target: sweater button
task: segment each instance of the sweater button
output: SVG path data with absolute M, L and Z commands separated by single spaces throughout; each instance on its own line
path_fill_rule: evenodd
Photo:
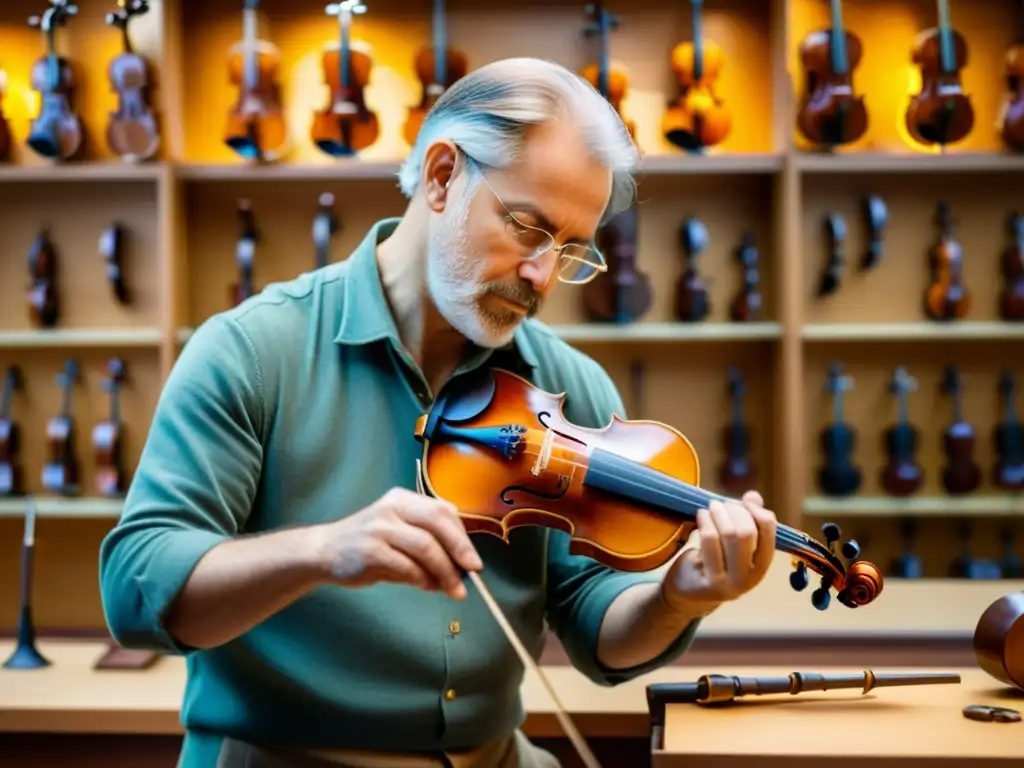
M 444 695 L 446 700 L 451 701 L 456 698 L 456 693 L 454 689 L 448 689 Z

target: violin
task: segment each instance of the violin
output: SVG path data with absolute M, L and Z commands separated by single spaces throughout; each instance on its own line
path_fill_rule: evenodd
M 997 457 L 993 471 L 993 484 L 1000 489 L 1017 491 L 1024 489 L 1024 426 L 1018 418 L 1016 412 L 1016 382 L 1011 372 L 1007 370 L 1001 373 L 998 386 L 1003 405 L 1003 418 L 994 430 L 994 440 L 996 447 Z
M 853 84 L 853 73 L 862 61 L 863 46 L 859 36 L 845 30 L 841 0 L 831 0 L 831 29 L 815 31 L 806 36 L 800 45 L 800 55 L 805 74 L 805 86 L 797 122 L 798 128 L 807 139 L 817 144 L 832 147 L 856 142 L 866 133 L 869 123 L 868 115 L 863 96 L 856 94 Z
M 912 97 L 905 114 L 905 123 L 908 131 L 915 140 L 923 144 L 944 145 L 955 143 L 966 137 L 973 130 L 974 110 L 970 99 L 963 91 L 960 75 L 968 60 L 968 48 L 965 38 L 951 27 L 947 0 L 938 0 L 939 27 L 926 30 L 919 35 L 912 54 L 913 63 L 919 67 L 921 75 L 920 91 Z
M 128 304 L 130 300 L 124 278 L 122 261 L 124 234 L 123 226 L 115 222 L 101 233 L 99 244 L 99 253 L 104 259 L 106 266 L 107 279 L 116 300 L 121 304 Z
M 869 234 L 868 245 L 862 258 L 860 267 L 862 271 L 867 271 L 877 266 L 883 256 L 884 240 L 884 231 L 888 221 L 888 211 L 884 200 L 878 195 L 869 195 L 864 202 L 864 212 Z
M 749 426 L 743 421 L 742 400 L 747 395 L 747 386 L 738 367 L 729 367 L 728 375 L 729 391 L 732 403 L 732 421 L 724 430 L 723 439 L 726 452 L 726 458 L 720 470 L 719 480 L 724 490 L 731 495 L 740 496 L 756 484 L 757 468 L 750 457 L 751 439 Z
M 75 495 L 78 491 L 79 466 L 76 454 L 76 431 L 71 409 L 73 387 L 79 381 L 79 366 L 75 360 L 65 361 L 64 370 L 57 377 L 57 382 L 63 392 L 63 403 L 60 413 L 48 421 L 47 428 L 48 456 L 42 471 L 42 483 L 45 490 L 64 495 Z
M 617 214 L 602 227 L 598 234 L 598 245 L 607 258 L 607 273 L 581 286 L 585 311 L 592 321 L 607 321 L 620 324 L 635 322 L 650 311 L 653 299 L 653 291 L 650 276 L 636 266 L 638 214 L 634 206 Z
M 1002 578 L 1002 570 L 1000 564 L 995 560 L 988 558 L 980 558 L 973 556 L 971 544 L 972 533 L 970 524 L 963 519 L 954 524 L 962 544 L 962 554 L 951 563 L 949 571 L 950 577 L 955 578 L 977 580 L 994 580 Z
M 905 517 L 900 522 L 901 535 L 904 541 L 904 552 L 894 559 L 891 569 L 894 576 L 901 578 L 923 578 L 923 565 L 920 557 L 915 550 L 915 544 L 917 524 L 914 517 Z
M 1012 212 L 1007 220 L 1012 243 L 1005 248 L 1002 258 L 1002 275 L 1004 279 L 1004 285 L 1000 301 L 1001 316 L 1010 322 L 1024 320 L 1024 217 Z
M 992 677 L 1002 683 L 1024 691 L 1024 591 L 1010 593 L 992 602 L 978 619 L 972 639 L 972 646 L 978 666 Z
M 110 418 L 95 425 L 92 435 L 95 459 L 95 482 L 98 493 L 105 497 L 117 497 L 125 491 L 125 473 L 123 457 L 122 426 L 120 420 L 120 391 L 125 378 L 125 362 L 119 358 L 113 358 L 108 363 L 107 369 L 109 378 L 103 382 L 103 387 L 111 396 Z
M 237 202 L 237 214 L 240 220 L 240 234 L 236 244 L 236 264 L 239 276 L 238 280 L 230 289 L 229 300 L 233 306 L 237 306 L 254 295 L 253 272 L 253 265 L 256 245 L 260 242 L 260 234 L 256 224 L 250 200 L 242 199 Z
M 859 490 L 862 482 L 862 471 L 852 462 L 852 455 L 856 445 L 856 434 L 854 428 L 844 421 L 843 396 L 853 388 L 852 378 L 842 373 L 841 363 L 835 362 L 830 365 L 826 381 L 826 390 L 832 394 L 833 402 L 833 422 L 823 429 L 819 440 L 824 456 L 824 463 L 818 473 L 818 481 L 822 492 L 829 496 L 840 497 L 852 495 Z
M 971 295 L 964 282 L 962 246 L 953 238 L 953 227 L 948 203 L 943 201 L 938 204 L 936 220 L 940 229 L 940 239 L 931 251 L 931 281 L 925 292 L 925 313 L 931 319 L 941 321 L 961 319 L 967 315 L 971 306 Z
M 112 152 L 129 162 L 137 162 L 147 160 L 155 154 L 160 144 L 160 136 L 154 113 L 149 102 L 150 71 L 147 61 L 133 50 L 128 30 L 131 19 L 146 14 L 150 9 L 148 0 L 117 0 L 120 11 L 107 14 L 106 24 L 120 30 L 122 39 L 122 52 L 111 61 L 108 68 L 108 75 L 113 91 L 118 95 L 118 108 L 109 117 L 106 134 L 107 143 Z
M 1007 147 L 1015 151 L 1024 151 L 1024 43 L 1018 42 L 1007 51 L 1005 66 L 1005 74 L 1007 86 L 1007 92 L 1000 119 L 1001 137 Z
M 7 86 L 7 78 L 5 70 L 0 67 L 0 162 L 8 161 L 12 143 L 10 128 L 3 110 L 3 100 L 6 94 Z
M 884 439 L 888 460 L 882 471 L 881 484 L 889 495 L 899 497 L 909 496 L 917 492 L 923 483 L 924 475 L 922 467 L 916 457 L 919 444 L 919 430 L 909 422 L 908 393 L 917 390 L 917 381 L 910 376 L 904 366 L 897 366 L 894 370 L 889 390 L 898 400 L 898 415 L 896 423 L 886 430 Z
M 446 39 L 445 0 L 434 0 L 432 29 L 433 39 L 431 46 L 425 46 L 417 53 L 413 67 L 421 84 L 421 99 L 418 105 L 409 109 L 408 116 L 403 128 L 404 139 L 409 145 L 413 146 L 427 114 L 443 93 L 468 72 L 468 60 L 466 54 L 460 50 L 448 47 Z
M 339 17 L 339 44 L 326 49 L 322 57 L 324 76 L 330 95 L 327 105 L 314 115 L 311 131 L 311 140 L 320 150 L 332 157 L 348 157 L 375 143 L 380 135 L 379 121 L 376 113 L 368 108 L 365 102 L 365 90 L 368 85 L 373 62 L 368 53 L 349 41 L 353 15 L 364 13 L 367 7 L 358 0 L 344 0 L 327 5 L 326 14 Z
M 628 79 L 625 73 L 617 68 L 613 68 L 610 59 L 610 32 L 620 26 L 619 19 L 606 9 L 603 2 L 598 1 L 588 3 L 587 7 L 589 23 L 584 29 L 585 36 L 599 38 L 599 59 L 580 70 L 579 74 L 606 98 L 623 120 L 625 127 L 631 136 L 635 136 L 636 126 L 634 120 L 624 117 L 622 113 L 621 105 L 628 91 Z
M 30 278 L 29 291 L 29 314 L 31 322 L 38 327 L 51 328 L 57 324 L 60 314 L 60 303 L 56 284 L 57 276 L 57 255 L 48 233 L 45 229 L 35 239 L 30 249 L 28 262 Z
M 317 269 L 323 268 L 327 265 L 330 253 L 330 241 L 340 227 L 340 221 L 334 210 L 335 198 L 332 193 L 326 192 L 320 195 L 318 202 L 318 210 L 314 217 L 313 228 L 313 237 L 315 249 L 315 265 Z
M 0 398 L 0 496 L 16 496 L 22 494 L 22 469 L 19 461 L 20 447 L 20 425 L 11 417 L 11 404 L 14 392 L 23 387 L 23 377 L 19 366 L 13 365 L 8 367 L 5 375 L 2 398 Z
M 1009 524 L 1001 530 L 1000 538 L 1003 545 L 1003 556 L 1000 561 L 1000 568 L 1005 578 L 1012 579 L 1019 579 L 1024 573 L 1024 561 L 1015 549 L 1015 537 L 1013 529 Z
M 229 49 L 228 66 L 230 83 L 238 89 L 238 96 L 227 117 L 224 136 L 225 144 L 246 161 L 274 161 L 285 155 L 291 147 L 282 104 L 281 91 L 278 79 L 281 66 L 281 52 L 272 43 L 257 38 L 259 0 L 243 0 L 243 38 Z
M 755 235 L 751 232 L 744 232 L 736 256 L 743 268 L 743 287 L 730 306 L 730 318 L 736 322 L 749 322 L 758 320 L 763 308 L 763 297 L 759 289 L 760 277 L 758 266 L 759 255 L 755 243 Z
M 958 369 L 954 366 L 947 366 L 942 384 L 942 392 L 953 399 L 953 419 L 944 431 L 942 441 L 946 462 L 942 475 L 943 486 L 951 494 L 968 494 L 977 489 L 981 480 L 981 470 L 973 455 L 976 439 L 975 429 L 962 416 L 962 383 Z
M 417 487 L 424 493 L 446 500 L 460 510 L 467 532 L 492 534 L 507 542 L 510 530 L 524 525 L 540 525 L 569 533 L 571 554 L 592 558 L 608 567 L 631 572 L 654 570 L 676 556 L 696 527 L 696 513 L 714 500 L 729 500 L 699 487 L 699 459 L 692 445 L 677 429 L 651 420 L 625 421 L 614 415 L 608 425 L 599 429 L 582 428 L 564 419 L 565 395 L 544 392 L 516 374 L 500 368 L 483 368 L 448 381 L 428 413 L 417 418 L 414 435 L 424 448 L 417 462 Z M 825 546 L 803 532 L 779 523 L 774 547 L 795 558 L 790 585 L 799 592 L 809 585 L 809 572 L 820 575 L 820 586 L 812 592 L 811 603 L 818 611 L 828 608 L 834 588 L 838 602 L 851 608 L 868 604 L 880 594 L 884 582 L 877 566 L 859 559 L 860 546 L 852 540 L 839 545 L 840 529 L 830 522 L 822 527 Z
M 80 116 L 72 107 L 74 93 L 77 83 L 70 61 L 56 54 L 55 43 L 56 28 L 66 26 L 68 18 L 77 14 L 78 6 L 68 0 L 48 0 L 51 6 L 41 15 L 34 15 L 28 18 L 29 27 L 38 28 L 46 35 L 47 53 L 34 63 L 31 76 L 32 86 L 42 96 L 39 114 L 31 123 L 27 142 L 29 147 L 42 157 L 60 161 L 75 157 L 84 144 L 84 133 Z
M 709 242 L 709 233 L 703 222 L 695 218 L 688 218 L 683 223 L 681 229 L 681 243 L 685 256 L 684 270 L 677 284 L 675 307 L 676 316 L 680 321 L 693 322 L 704 320 L 710 312 L 710 303 L 707 289 L 697 267 L 698 258 L 707 249 Z
M 702 21 L 703 0 L 690 0 L 692 19 L 692 42 L 680 42 L 671 51 L 671 66 L 679 88 L 676 100 L 667 107 L 662 120 L 662 134 L 671 144 L 690 152 L 697 152 L 725 141 L 731 130 L 731 117 L 722 100 L 715 92 L 714 85 L 725 65 L 725 54 L 718 44 L 704 39 Z
M 841 284 L 845 260 L 845 247 L 847 236 L 847 228 L 845 220 L 842 216 L 836 213 L 829 213 L 825 219 L 826 233 L 828 244 L 828 257 L 825 269 L 821 272 L 817 293 L 818 297 L 824 297 L 835 293 Z

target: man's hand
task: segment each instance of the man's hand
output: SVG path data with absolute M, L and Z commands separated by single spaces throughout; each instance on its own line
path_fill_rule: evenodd
M 350 516 L 317 527 L 317 550 L 330 582 L 352 588 L 364 587 L 379 582 L 405 583 L 432 591 L 441 589 L 454 599 L 462 599 L 467 595 L 460 570 L 481 570 L 482 563 L 454 506 L 447 502 L 400 488 L 393 488 L 373 504 Z
M 681 612 L 696 616 L 706 615 L 723 603 L 737 598 L 749 591 L 763 579 L 774 557 L 777 520 L 773 512 L 764 509 L 762 497 L 757 492 L 751 491 L 743 495 L 742 504 L 714 502 L 697 513 L 697 527 L 701 541 L 700 548 L 684 551 L 668 569 L 662 587 L 662 594 L 669 606 Z

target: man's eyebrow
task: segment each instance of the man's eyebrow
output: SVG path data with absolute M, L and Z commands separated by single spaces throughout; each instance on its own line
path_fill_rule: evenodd
M 519 213 L 533 215 L 537 220 L 537 226 L 553 234 L 560 231 L 560 227 L 553 222 L 542 210 L 533 203 L 522 201 L 513 201 L 506 204 L 509 211 L 514 214 Z M 593 237 L 571 237 L 564 241 L 567 243 L 573 243 L 588 246 L 593 242 Z

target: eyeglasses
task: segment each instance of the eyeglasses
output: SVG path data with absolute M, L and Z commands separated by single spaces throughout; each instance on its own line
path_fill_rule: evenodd
M 468 161 L 476 163 L 485 184 L 505 211 L 504 219 L 506 232 L 519 251 L 523 260 L 535 260 L 551 250 L 555 251 L 559 259 L 558 278 L 561 282 L 571 284 L 585 284 L 596 278 L 599 274 L 607 271 L 607 265 L 603 256 L 596 247 L 573 243 L 558 245 L 552 234 L 540 228 L 525 224 L 517 219 L 491 185 L 483 171 L 483 167 L 460 148 L 460 152 L 465 155 Z

